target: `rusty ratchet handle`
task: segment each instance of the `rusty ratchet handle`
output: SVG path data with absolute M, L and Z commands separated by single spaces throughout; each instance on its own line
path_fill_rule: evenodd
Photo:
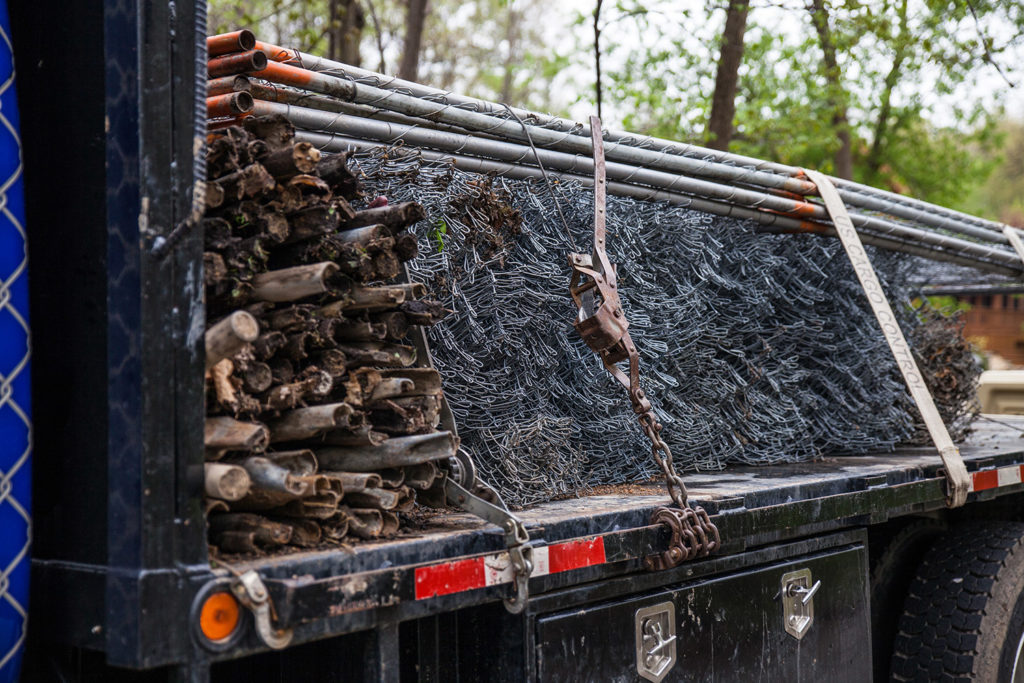
M 690 508 L 685 484 L 674 468 L 671 451 L 660 435 L 662 427 L 654 415 L 651 404 L 639 384 L 639 356 L 628 332 L 628 324 L 618 295 L 615 268 L 608 259 L 606 252 L 606 173 L 601 125 L 598 117 L 592 115 L 590 122 L 594 154 L 595 201 L 594 243 L 591 255 L 573 253 L 568 256 L 572 274 L 569 290 L 579 312 L 574 326 L 588 347 L 598 354 L 609 373 L 626 388 L 633 408 L 644 432 L 652 444 L 652 455 L 664 474 L 669 494 L 677 508 L 662 507 L 655 511 L 653 523 L 667 523 L 672 530 L 672 540 L 668 551 L 648 559 L 648 566 L 653 569 L 663 569 L 676 566 L 683 561 L 710 554 L 720 546 L 719 531 L 702 508 Z M 628 361 L 628 376 L 617 364 L 624 360 Z
M 615 268 L 608 259 L 606 251 L 606 173 L 600 118 L 591 115 L 590 122 L 594 151 L 595 205 L 593 248 L 591 256 L 575 253 L 569 255 L 572 277 L 570 283 L 570 293 L 579 311 L 575 327 L 587 345 L 598 354 L 606 368 L 628 391 L 635 412 L 639 415 L 649 412 L 651 407 L 639 385 L 639 363 L 637 351 L 627 331 L 628 325 L 618 294 Z M 616 363 L 629 359 L 629 376 L 620 370 Z M 599 298 L 599 304 L 594 307 L 595 291 Z

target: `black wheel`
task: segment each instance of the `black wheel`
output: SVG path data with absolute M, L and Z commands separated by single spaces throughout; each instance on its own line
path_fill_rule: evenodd
M 1024 595 L 1024 522 L 970 522 L 941 537 L 925 555 L 909 588 L 894 645 L 891 672 L 893 681 L 947 681 L 1024 682 Z
M 949 531 L 949 524 L 944 520 L 928 518 L 898 520 L 877 531 L 872 530 L 869 545 L 871 560 L 870 582 L 873 667 L 873 678 L 880 683 L 889 679 L 893 646 L 898 630 L 898 623 L 903 611 L 903 601 L 908 592 L 922 558 L 935 541 Z

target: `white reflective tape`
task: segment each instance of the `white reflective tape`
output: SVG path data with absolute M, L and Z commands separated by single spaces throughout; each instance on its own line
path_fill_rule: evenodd
M 514 575 L 509 554 L 505 552 L 492 555 L 488 555 L 483 558 L 485 586 L 490 586 L 499 584 L 512 582 Z
M 1017 230 L 1011 226 L 1004 226 L 1003 233 L 1006 237 L 1022 261 L 1024 261 L 1024 243 L 1019 235 Z
M 539 576 L 544 576 L 550 574 L 549 551 L 548 546 L 534 547 L 532 554 L 533 567 L 532 577 Z
M 998 469 L 998 487 L 1007 486 L 1021 483 L 1021 475 L 1020 466 L 1012 466 Z
M 890 305 L 842 200 L 829 179 L 823 174 L 810 170 L 804 171 L 817 187 L 819 195 L 824 201 L 837 233 L 906 383 L 944 464 L 949 487 L 949 507 L 962 506 L 972 486 L 972 482 L 958 450 L 943 422 Z

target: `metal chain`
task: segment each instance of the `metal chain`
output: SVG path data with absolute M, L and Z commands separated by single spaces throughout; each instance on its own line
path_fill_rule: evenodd
M 680 508 L 688 508 L 688 493 L 681 476 L 675 471 L 671 451 L 668 445 L 660 436 L 662 425 L 656 421 L 652 412 L 646 412 L 640 416 L 639 421 L 644 432 L 652 444 L 652 454 L 653 458 L 663 472 L 669 494 L 675 504 Z
M 683 561 L 713 553 L 720 545 L 719 531 L 702 508 L 691 508 L 688 504 L 686 486 L 674 468 L 671 450 L 660 435 L 662 426 L 655 418 L 651 404 L 640 385 L 639 354 L 628 332 L 629 324 L 621 305 L 617 289 L 615 267 L 608 259 L 606 251 L 606 185 L 605 164 L 600 119 L 591 116 L 591 132 L 594 151 L 595 189 L 594 245 L 591 255 L 571 253 L 568 261 L 573 273 L 568 289 L 580 313 L 574 326 L 588 346 L 599 355 L 605 368 L 626 388 L 634 411 L 644 432 L 651 442 L 653 458 L 664 474 L 669 494 L 676 508 L 660 507 L 655 512 L 651 523 L 666 523 L 673 533 L 668 549 L 659 555 L 648 558 L 647 565 L 653 569 L 671 568 Z M 628 361 L 628 374 L 616 364 Z

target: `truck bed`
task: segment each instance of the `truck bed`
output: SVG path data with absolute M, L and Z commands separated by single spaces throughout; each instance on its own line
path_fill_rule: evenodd
M 375 627 L 380 619 L 399 621 L 499 600 L 511 593 L 508 559 L 500 530 L 471 516 L 452 512 L 428 512 L 419 517 L 419 530 L 391 539 L 328 552 L 303 552 L 232 563 L 232 570 L 258 569 L 272 594 L 279 624 L 294 628 L 296 642 Z M 819 462 L 759 467 L 734 467 L 715 473 L 686 475 L 691 502 L 705 507 L 721 531 L 722 547 L 713 557 L 689 563 L 678 569 L 688 576 L 702 573 L 743 551 L 821 533 L 875 524 L 895 517 L 945 508 L 945 484 L 934 448 L 903 448 L 888 454 L 826 458 Z M 531 596 L 626 574 L 645 574 L 644 557 L 664 550 L 670 538 L 665 526 L 648 524 L 654 508 L 670 503 L 662 483 L 603 488 L 593 495 L 555 501 L 518 512 L 539 547 L 534 550 L 535 571 L 530 583 Z M 980 418 L 971 437 L 960 447 L 974 482 L 968 505 L 1024 490 L 1021 473 L 1024 462 L 1024 418 L 993 416 Z M 222 566 L 213 572 L 227 581 L 232 574 Z M 232 651 L 233 658 L 248 651 L 244 647 Z

